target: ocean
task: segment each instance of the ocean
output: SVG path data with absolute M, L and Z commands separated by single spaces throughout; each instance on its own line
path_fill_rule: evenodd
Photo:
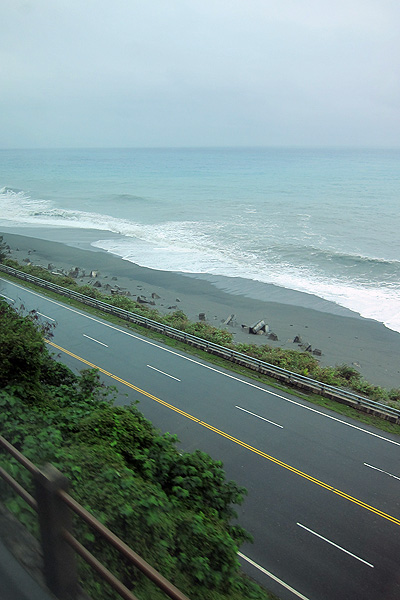
M 213 281 L 220 275 L 235 289 L 236 278 L 253 282 L 259 298 L 265 283 L 314 295 L 384 324 L 400 333 L 400 150 L 267 148 L 191 148 L 187 149 L 128 149 L 0 150 L 0 228 L 17 227 L 22 235 L 27 227 L 71 227 L 102 232 L 92 245 L 140 265 L 154 269 L 195 274 Z

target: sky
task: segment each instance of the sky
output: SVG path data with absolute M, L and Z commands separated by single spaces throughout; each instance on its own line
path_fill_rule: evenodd
M 400 0 L 0 0 L 0 75 L 0 148 L 71 147 L 297 146 L 400 147 Z

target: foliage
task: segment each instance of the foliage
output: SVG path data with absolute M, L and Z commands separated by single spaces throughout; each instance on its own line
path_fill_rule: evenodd
M 0 433 L 38 466 L 50 461 L 67 476 L 71 484 L 73 496 L 159 571 L 193 599 L 267 599 L 265 592 L 241 575 L 237 558 L 238 546 L 250 536 L 239 526 L 230 524 L 235 515 L 233 505 L 242 503 L 245 490 L 233 482 L 226 480 L 222 464 L 203 452 L 178 452 L 176 436 L 161 433 L 133 405 L 126 407 L 114 406 L 112 392 L 102 384 L 96 370 L 85 370 L 77 377 L 65 366 L 55 362 L 49 355 L 43 340 L 43 331 L 34 315 L 23 316 L 1 302 L 0 321 L 1 342 L 0 347 L 1 388 L 0 393 Z M 144 599 L 161 597 L 136 569 L 127 566 L 113 550 L 79 520 L 74 524 L 77 537 L 127 585 Z M 37 535 L 37 520 L 23 501 L 2 485 L 0 489 L 5 504 Z M 90 596 L 107 600 L 116 597 L 99 584 L 91 572 L 83 564 L 81 577 Z M 2 452 L 0 462 L 30 493 L 32 488 L 28 472 Z M 8 361 L 5 353 L 12 352 L 12 342 L 19 345 L 20 350 Z
M 357 370 L 347 365 L 341 365 L 333 367 L 322 367 L 316 358 L 308 352 L 301 352 L 297 350 L 277 348 L 266 344 L 261 346 L 253 344 L 235 344 L 233 340 L 233 334 L 225 329 L 220 329 L 204 322 L 191 322 L 183 312 L 179 310 L 165 315 L 145 304 L 137 302 L 128 297 L 117 295 L 107 296 L 89 285 L 79 286 L 74 278 L 66 277 L 60 277 L 53 275 L 43 268 L 30 265 L 22 265 L 9 259 L 5 259 L 5 263 L 24 272 L 29 273 L 113 305 L 146 317 L 209 341 L 226 347 L 269 363 L 327 384 L 348 389 L 377 401 L 400 407 L 400 389 L 388 390 L 379 386 L 373 385 L 363 378 Z
M 40 386 L 42 375 L 42 371 L 48 358 L 43 335 L 50 336 L 52 327 L 48 325 L 41 325 L 38 314 L 34 311 L 30 312 L 26 317 L 22 316 L 23 308 L 18 312 L 13 309 L 4 301 L 0 301 L 0 386 L 14 385 L 19 394 L 31 401 L 39 400 L 42 391 Z
M 3 236 L 0 236 L 0 263 L 4 261 L 7 256 L 8 250 L 9 250 L 9 246 L 3 241 Z

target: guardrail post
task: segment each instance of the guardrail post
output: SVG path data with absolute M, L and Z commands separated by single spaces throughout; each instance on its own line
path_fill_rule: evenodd
M 72 519 L 68 508 L 57 492 L 61 489 L 67 491 L 68 487 L 68 479 L 49 463 L 35 476 L 36 498 L 38 505 L 38 511 L 44 563 L 44 572 L 46 583 L 53 594 L 60 600 L 73 600 L 77 599 L 78 582 L 75 553 L 65 540 L 62 531 L 67 530 L 72 533 Z

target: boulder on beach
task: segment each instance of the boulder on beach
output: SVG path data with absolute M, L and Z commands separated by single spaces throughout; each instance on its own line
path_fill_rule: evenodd
M 260 332 L 266 332 L 266 328 L 268 328 L 269 329 L 267 324 L 266 324 L 264 320 L 259 320 L 249 327 L 249 333 L 256 334 Z

